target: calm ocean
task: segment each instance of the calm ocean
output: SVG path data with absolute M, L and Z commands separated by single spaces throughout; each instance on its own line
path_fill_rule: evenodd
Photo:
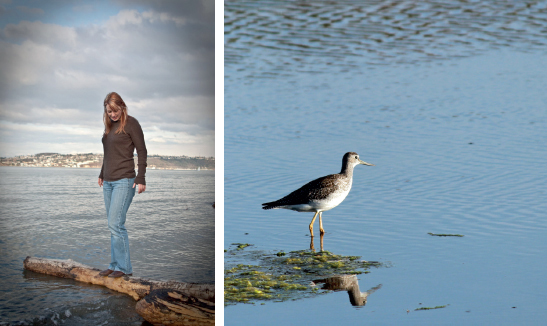
M 102 190 L 97 184 L 99 169 L 41 168 L 0 167 L 0 321 L 15 324 L 28 324 L 33 320 L 39 324 L 90 325 L 142 325 L 143 319 L 134 312 L 135 301 L 128 296 L 101 287 L 44 275 L 23 270 L 23 260 L 28 256 L 74 260 L 101 269 L 107 268 L 110 258 L 110 235 L 107 226 Z M 129 234 L 132 264 L 135 276 L 161 280 L 174 280 L 186 282 L 214 282 L 214 171 L 147 170 L 147 191 L 136 195 L 129 210 L 126 225 Z
M 231 305 L 225 308 L 225 325 L 540 325 L 547 319 L 546 298 L 547 242 L 547 1 L 394 1 L 372 0 L 360 1 L 225 1 L 225 194 L 225 250 L 237 243 L 253 244 L 243 252 L 259 251 L 269 253 L 307 249 L 311 246 L 308 227 L 313 215 L 280 209 L 263 211 L 260 203 L 276 200 L 315 178 L 340 171 L 343 153 L 353 151 L 375 166 L 356 166 L 351 193 L 340 206 L 323 213 L 324 249 L 336 254 L 361 256 L 365 260 L 384 262 L 386 266 L 358 276 L 362 292 L 380 284 L 384 286 L 369 296 L 367 306 L 355 309 L 344 291 L 294 301 Z M 227 252 L 225 262 L 228 268 L 237 262 Z M 415 308 L 445 306 L 441 309 L 415 312 Z M 436 237 L 427 233 L 464 235 L 460 237 Z M 319 249 L 319 236 L 315 237 L 315 247 Z M 261 264 L 258 259 L 248 264 Z

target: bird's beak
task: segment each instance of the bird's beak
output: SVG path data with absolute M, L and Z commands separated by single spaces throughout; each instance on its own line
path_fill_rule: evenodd
M 371 166 L 376 166 L 374 164 L 368 163 L 363 161 L 359 159 L 359 163 L 364 165 Z

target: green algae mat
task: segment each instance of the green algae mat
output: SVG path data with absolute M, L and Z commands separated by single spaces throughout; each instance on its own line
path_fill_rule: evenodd
M 272 252 L 253 250 L 253 244 L 233 243 L 229 249 L 225 249 L 224 287 L 225 305 L 233 305 L 238 303 L 263 304 L 267 302 L 280 302 L 305 298 L 332 292 L 332 290 L 322 289 L 316 285 L 317 279 L 330 277 L 334 275 L 356 275 L 369 273 L 371 268 L 377 268 L 386 265 L 382 263 L 362 260 L 360 256 L 349 256 L 337 255 L 327 251 L 321 251 L 303 250 L 286 252 L 282 251 Z

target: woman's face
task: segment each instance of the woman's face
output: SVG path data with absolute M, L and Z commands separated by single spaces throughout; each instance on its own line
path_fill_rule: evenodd
M 121 110 L 119 110 L 116 112 L 112 110 L 111 109 L 109 105 L 107 103 L 106 110 L 106 111 L 108 115 L 112 121 L 118 121 L 121 115 Z

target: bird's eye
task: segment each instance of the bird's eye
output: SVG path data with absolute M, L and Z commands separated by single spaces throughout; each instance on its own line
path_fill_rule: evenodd
M 358 159 L 358 156 L 355 156 L 356 159 Z

